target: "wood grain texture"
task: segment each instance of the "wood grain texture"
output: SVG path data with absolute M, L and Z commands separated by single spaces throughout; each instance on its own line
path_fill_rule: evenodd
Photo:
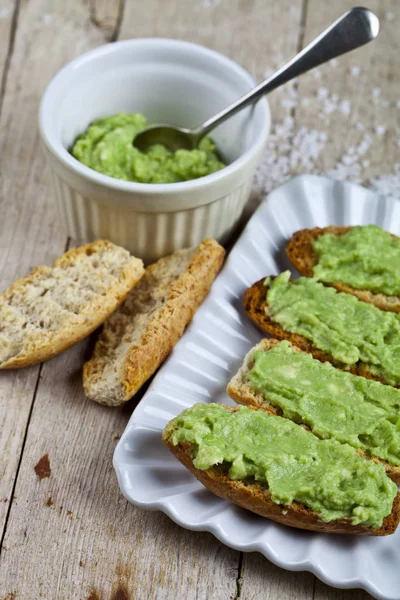
M 45 263 L 49 264 L 65 249 L 66 235 L 60 230 L 53 206 L 53 193 L 48 181 L 48 174 L 39 144 L 37 125 L 37 114 L 40 97 L 46 84 L 52 76 L 67 60 L 104 40 L 103 32 L 91 25 L 87 7 L 82 2 L 65 3 L 60 0 L 34 0 L 20 4 L 13 50 L 9 55 L 7 81 L 0 118 L 0 251 L 0 286 L 2 291 L 15 279 L 24 275 L 35 265 Z M 0 499 L 0 531 L 3 530 L 22 449 L 40 367 L 36 367 L 17 372 L 0 373 Z M 6 1 L 5 6 L 12 9 Z
M 370 595 L 357 591 L 332 590 L 307 573 L 286 573 L 257 554 L 241 555 L 223 546 L 210 535 L 184 531 L 162 514 L 141 511 L 126 503 L 119 491 L 111 465 L 113 450 L 134 406 L 112 411 L 85 401 L 81 387 L 81 366 L 87 352 L 86 341 L 44 365 L 40 379 L 38 368 L 0 374 L 0 528 L 8 520 L 0 561 L 0 598 L 35 600 L 40 597 L 101 600 L 156 598 L 162 600 L 180 599 L 229 600 L 269 599 L 364 600 Z M 307 41 L 352 4 L 349 0 L 333 2 L 313 0 L 195 0 L 148 0 L 139 3 L 132 0 L 21 0 L 18 15 L 13 0 L 0 1 L 0 77 L 7 63 L 0 128 L 0 289 L 41 262 L 50 263 L 64 250 L 66 241 L 53 210 L 53 196 L 39 145 L 36 123 L 39 100 L 46 83 L 62 64 L 89 48 L 119 37 L 161 36 L 182 38 L 201 43 L 227 54 L 249 69 L 260 80 L 294 54 L 303 36 Z M 299 171 L 332 171 L 334 175 L 367 182 L 382 172 L 393 173 L 398 160 L 399 90 L 396 72 L 399 68 L 398 27 L 400 6 L 397 0 L 371 0 L 369 5 L 382 19 L 382 34 L 374 44 L 276 91 L 270 98 L 273 120 L 272 134 L 247 215 L 261 198 L 264 189 Z M 34 468 L 47 452 L 51 475 L 39 480 Z M 313 151 L 310 161 L 300 157 L 309 154 L 313 131 L 330 136 Z M 364 144 L 365 153 L 355 161 L 347 149 Z M 16 479 L 16 489 L 9 513 L 9 502 Z M 13 22 L 17 33 L 10 47 Z
M 400 92 L 398 73 L 400 68 L 398 45 L 398 25 L 400 18 L 400 3 L 392 0 L 371 0 L 367 6 L 378 15 L 381 24 L 379 36 L 374 42 L 344 56 L 305 75 L 299 79 L 299 101 L 295 116 L 296 127 L 323 133 L 326 137 L 312 162 L 312 170 L 327 173 L 338 178 L 368 183 L 375 177 L 393 173 L 395 164 L 400 162 L 399 157 L 400 111 L 397 106 Z M 355 4 L 352 0 L 338 0 L 334 2 L 321 2 L 317 0 L 308 0 L 304 41 L 309 42 L 331 22 Z M 292 165 L 295 172 L 308 172 L 310 167 L 299 160 Z
M 186 598 L 213 599 L 228 598 L 234 594 L 238 554 L 219 543 L 210 535 L 188 532 L 176 526 L 165 515 L 140 510 L 128 504 L 119 491 L 111 461 L 115 445 L 127 422 L 129 411 L 112 410 L 85 399 L 81 382 L 81 369 L 86 353 L 84 342 L 44 365 L 26 443 L 0 563 L 0 597 L 14 591 L 16 598 L 35 599 L 40 597 L 77 599 L 86 598 L 95 590 L 99 598 L 116 598 L 118 592 L 126 594 L 126 598 L 155 598 L 159 599 Z M 39 479 L 34 468 L 40 458 L 47 454 L 50 462 L 51 477 Z
M 372 596 L 366 592 L 362 590 L 358 589 L 354 590 L 347 590 L 335 589 L 326 585 L 320 581 L 316 579 L 315 582 L 315 586 L 313 600 L 371 600 Z
M 313 597 L 313 593 L 315 577 L 311 573 L 291 572 L 285 571 L 274 565 L 268 561 L 261 555 L 257 553 L 244 553 L 241 572 L 240 595 L 240 600 L 252 600 L 268 598 L 268 600 L 311 600 Z
M 90 0 L 90 16 L 92 23 L 96 26 L 101 28 L 104 32 L 108 41 L 113 41 L 117 39 L 120 25 L 122 20 L 124 4 L 124 0 Z
M 0 114 L 7 81 L 9 66 L 13 51 L 14 45 L 15 35 L 18 23 L 19 2 L 11 0 L 3 0 L 0 6 Z

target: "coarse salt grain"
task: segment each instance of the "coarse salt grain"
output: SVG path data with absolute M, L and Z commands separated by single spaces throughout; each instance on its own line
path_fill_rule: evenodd
M 345 99 L 346 100 L 342 100 L 339 105 L 339 109 L 343 114 L 348 115 L 350 114 L 351 108 L 351 103 L 350 101 Z
M 374 177 L 369 180 L 368 185 L 371 189 L 380 195 L 390 199 L 400 199 L 400 163 L 396 163 L 393 168 L 393 172 L 392 173 L 377 177 Z
M 328 135 L 326 131 L 301 127 L 296 128 L 292 110 L 299 105 L 307 107 L 316 103 L 315 114 L 329 114 L 337 110 L 347 117 L 351 111 L 351 102 L 347 99 L 340 99 L 337 94 L 331 94 L 326 87 L 319 87 L 314 97 L 299 97 L 298 84 L 283 88 L 284 96 L 279 103 L 283 110 L 287 112 L 287 116 L 275 124 L 268 139 L 266 151 L 255 178 L 255 187 L 266 194 L 298 172 L 321 173 L 318 164 L 319 157 L 328 140 Z M 351 146 L 338 160 L 334 167 L 322 172 L 324 174 L 340 180 L 351 180 L 358 183 L 365 183 L 365 171 L 370 165 L 370 161 L 366 156 L 372 145 L 377 143 L 387 130 L 385 125 L 377 125 L 372 132 L 366 132 L 366 125 L 361 122 L 355 122 L 354 129 L 363 133 L 358 143 Z M 396 166 L 395 172 L 370 179 L 371 187 L 383 195 L 392 195 L 400 197 L 398 190 L 400 183 L 400 166 Z M 371 93 L 375 106 L 388 107 L 389 102 L 382 99 L 380 88 L 372 88 Z M 353 65 L 350 69 L 351 74 L 357 77 L 361 71 L 357 65 Z M 400 99 L 395 104 L 400 110 Z M 400 148 L 400 138 L 396 141 Z M 277 61 L 277 55 L 273 58 Z
M 376 134 L 380 136 L 384 135 L 387 129 L 386 126 L 382 125 L 379 125 L 375 127 L 375 130 Z

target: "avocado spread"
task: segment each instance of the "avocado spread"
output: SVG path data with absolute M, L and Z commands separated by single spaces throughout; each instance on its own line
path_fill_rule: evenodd
M 319 260 L 313 271 L 314 278 L 328 283 L 339 282 L 347 284 L 356 289 L 365 289 L 377 293 L 383 293 L 387 295 L 400 295 L 400 239 L 396 239 L 376 225 L 356 226 L 343 235 L 338 236 L 330 233 L 322 234 L 311 244 L 318 256 Z
M 196 468 L 204 470 L 221 465 L 231 480 L 256 481 L 268 487 L 272 501 L 278 504 L 289 504 L 296 501 L 312 509 L 326 522 L 347 517 L 354 524 L 362 524 L 376 528 L 380 527 L 385 516 L 391 513 L 393 501 L 397 492 L 397 486 L 387 477 L 383 466 L 359 457 L 354 449 L 348 445 L 343 445 L 333 439 L 321 440 L 300 426 L 284 418 L 243 407 L 231 414 L 218 404 L 197 404 L 182 413 L 168 424 L 166 432 L 171 432 L 171 441 L 175 445 L 185 441 L 192 445 L 193 464 Z
M 395 465 L 400 465 L 400 390 L 389 386 L 335 369 L 330 363 L 322 363 L 308 354 L 294 351 L 287 341 L 279 342 L 272 350 L 255 352 L 255 364 L 248 374 L 248 380 L 251 387 L 262 393 L 268 402 L 281 409 L 284 416 L 296 422 L 307 424 L 314 433 L 324 439 L 333 438 L 357 448 L 362 448 L 366 453 Z
M 131 144 L 137 134 L 148 126 L 147 119 L 143 115 L 134 113 L 121 113 L 94 121 L 83 134 L 78 137 L 73 146 L 71 152 L 76 159 L 85 165 L 101 173 L 117 179 L 146 183 L 172 183 L 195 179 L 216 172 L 225 166 L 218 158 L 215 145 L 211 139 L 207 137 L 201 141 L 198 148 L 193 150 L 178 150 L 174 153 L 161 144 L 152 145 L 147 152 L 142 152 Z
M 390 312 L 381 311 L 373 305 L 360 301 L 352 295 L 337 292 L 334 288 L 327 287 L 311 278 L 302 277 L 290 283 L 290 272 L 286 271 L 272 280 L 265 280 L 268 286 L 266 311 L 272 320 L 280 324 L 284 330 L 302 335 L 313 342 L 316 347 L 332 356 L 336 360 L 350 367 L 360 361 L 367 365 L 373 375 L 382 377 L 390 385 L 400 385 L 400 315 Z

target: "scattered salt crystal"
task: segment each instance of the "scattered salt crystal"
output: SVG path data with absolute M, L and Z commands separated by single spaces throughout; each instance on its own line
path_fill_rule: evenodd
M 338 62 L 339 61 L 335 58 L 329 61 L 330 67 L 331 65 L 334 69 L 337 66 Z
M 394 19 L 394 15 L 393 12 L 389 11 L 387 11 L 385 15 L 386 20 L 391 21 L 395 20 Z
M 343 162 L 339 162 L 333 169 L 329 169 L 325 174 L 330 177 L 335 179 L 342 180 L 351 180 L 357 183 L 361 183 L 361 168 L 359 164 L 355 162 L 350 165 L 344 164 Z
M 337 109 L 337 104 L 331 99 L 326 99 L 326 100 L 323 107 L 324 113 L 329 114 L 333 112 Z
M 341 98 L 336 94 L 331 93 L 327 87 L 318 87 L 314 97 L 299 97 L 298 85 L 293 84 L 284 88 L 283 95 L 279 100 L 282 109 L 287 116 L 274 125 L 268 140 L 265 154 L 257 172 L 255 182 L 256 188 L 267 193 L 298 172 L 321 173 L 318 164 L 320 155 L 328 141 L 328 135 L 326 131 L 304 127 L 296 127 L 292 112 L 297 105 L 315 107 L 315 114 L 323 117 L 335 111 L 347 116 L 351 113 L 352 105 L 350 100 Z M 355 122 L 354 128 L 359 134 L 361 139 L 351 145 L 330 170 L 324 169 L 323 174 L 342 180 L 351 180 L 358 183 L 365 183 L 366 173 L 370 165 L 369 153 L 372 146 L 378 143 L 387 130 L 387 125 L 379 124 L 369 131 L 363 122 Z M 386 189 L 390 195 L 396 185 L 400 186 L 400 165 L 394 173 L 370 180 L 371 187 L 384 195 Z M 389 107 L 389 101 L 382 99 L 381 88 L 372 88 L 371 93 L 374 105 L 385 108 Z M 354 64 L 350 69 L 350 73 L 357 78 L 361 72 L 360 67 Z M 396 107 L 400 110 L 400 98 L 396 103 Z M 400 148 L 400 129 L 397 144 Z M 278 55 L 273 57 L 276 62 Z M 400 193 L 396 193 L 400 200 Z
M 345 99 L 346 100 L 342 100 L 339 105 L 339 109 L 343 114 L 348 115 L 350 114 L 351 108 L 351 103 L 350 101 Z
M 297 100 L 295 99 L 285 98 L 281 100 L 280 103 L 281 106 L 290 110 L 295 107 L 297 106 Z
M 400 199 L 400 163 L 396 163 L 393 168 L 393 172 L 382 176 L 371 178 L 368 183 L 369 187 L 379 194 L 387 198 L 392 199 Z
M 41 20 L 45 25 L 50 24 L 53 20 L 54 16 L 53 15 L 49 13 L 46 13 L 41 16 Z
M 0 10 L 0 18 L 5 18 L 9 15 L 10 11 L 8 8 L 3 8 L 1 9 Z
M 318 80 L 321 79 L 321 73 L 319 69 L 313 69 L 311 72 L 314 78 Z
M 385 134 L 387 127 L 383 125 L 379 125 L 375 127 L 375 131 L 377 135 L 381 136 Z
M 346 165 L 354 164 L 357 160 L 357 158 L 358 157 L 347 154 L 345 154 L 342 158 L 342 163 Z
M 202 6 L 205 8 L 212 8 L 219 5 L 221 2 L 221 0 L 202 0 Z
M 322 87 L 323 88 L 319 88 L 317 92 L 317 99 L 320 100 L 324 99 L 328 97 L 328 91 L 327 89 Z
M 323 147 L 326 140 L 326 134 L 315 129 L 310 130 L 305 127 L 300 127 L 293 138 L 293 150 L 291 154 L 291 167 L 296 170 L 300 169 L 308 170 L 313 169 L 315 161 L 318 157 Z
M 358 153 L 360 156 L 366 153 L 371 145 L 372 141 L 372 137 L 370 134 L 366 133 L 363 137 L 358 147 Z

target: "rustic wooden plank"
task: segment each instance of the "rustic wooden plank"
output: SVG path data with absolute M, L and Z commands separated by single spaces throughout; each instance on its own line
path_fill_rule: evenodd
M 86 592 L 93 597 L 124 591 L 134 597 L 151 596 L 156 591 L 158 597 L 182 597 L 227 598 L 235 594 L 238 554 L 223 547 L 210 536 L 192 534 L 179 529 L 163 516 L 140 512 L 127 505 L 118 492 L 111 469 L 112 439 L 113 432 L 120 432 L 126 424 L 127 414 L 118 410 L 111 414 L 106 409 L 85 403 L 81 396 L 80 375 L 70 375 L 79 371 L 83 350 L 78 350 L 72 350 L 45 366 L 38 391 L 16 489 L 16 496 L 4 542 L 3 553 L 4 579 L 0 581 L 0 590 L 6 594 L 15 591 L 23 597 L 36 597 L 37 593 L 52 596 L 58 590 L 68 597 L 79 597 Z M 51 477 L 38 481 L 33 467 L 47 452 L 50 461 Z M 82 430 L 84 434 L 83 448 L 73 445 Z M 158 565 L 168 561 L 168 569 L 154 572 L 153 564 Z M 24 576 L 17 579 L 17 565 L 24 561 Z M 126 534 L 135 530 L 135 540 Z M 222 29 L 220 21 L 215 36 Z M 188 23 L 192 23 L 192 15 L 188 14 Z M 88 465 L 94 468 L 88 475 Z M 32 520 L 32 511 L 38 517 Z M 243 10 L 238 3 L 237 10 Z
M 45 85 L 62 64 L 91 46 L 101 43 L 104 39 L 103 32 L 90 24 L 87 8 L 83 2 L 69 2 L 68 6 L 61 0 L 35 0 L 21 3 L 18 19 L 18 28 L 10 61 L 0 123 L 0 230 L 0 285 L 2 290 L 15 279 L 25 274 L 36 264 L 49 263 L 65 249 L 66 235 L 61 232 L 53 209 L 53 196 L 39 143 L 37 128 L 37 114 L 40 97 Z M 0 532 L 2 532 L 16 475 L 33 397 L 39 371 L 38 367 L 17 371 L 0 373 L 0 500 Z M 2 33 L 6 36 L 6 31 L 0 17 L 0 44 L 3 44 Z M 0 5 L 11 10 L 11 4 L 7 1 Z
M 299 81 L 299 105 L 296 111 L 296 132 L 304 128 L 302 156 L 300 152 L 300 144 L 295 145 L 291 168 L 292 173 L 312 171 L 326 173 L 335 177 L 369 184 L 390 194 L 390 185 L 400 193 L 399 137 L 400 133 L 400 112 L 399 108 L 400 86 L 397 74 L 400 69 L 398 27 L 400 16 L 400 4 L 394 0 L 371 0 L 367 6 L 380 17 L 381 30 L 377 39 L 368 45 L 320 68 L 316 72 L 304 75 Z M 308 0 L 307 17 L 305 32 L 305 42 L 309 41 L 328 24 L 355 4 L 350 0 L 322 3 L 317 0 Z M 394 187 L 397 173 L 397 188 Z
M 3 1 L 0 7 L 0 112 L 7 79 L 8 69 L 13 50 L 15 33 L 17 26 L 19 8 L 19 4 L 13 0 L 3 0 Z
M 119 494 L 110 464 L 115 438 L 124 428 L 130 410 L 112 411 L 90 404 L 83 399 L 80 384 L 80 368 L 86 345 L 82 345 L 45 365 L 30 425 L 5 541 L 0 573 L 0 594 L 18 593 L 22 598 L 53 597 L 117 597 L 198 598 L 220 598 L 237 597 L 236 580 L 237 554 L 225 548 L 208 535 L 185 532 L 162 515 L 139 511 L 127 504 Z M 162 4 L 153 0 L 140 11 L 138 3 L 128 3 L 122 30 L 122 37 L 145 35 L 166 35 L 199 41 L 233 56 L 261 78 L 263 71 L 279 65 L 281 51 L 286 57 L 293 53 L 292 43 L 300 17 L 298 2 L 280 3 L 279 10 L 262 2 L 240 2 L 231 0 L 229 4 L 230 25 L 226 26 L 226 1 L 208 0 L 190 4 L 181 0 Z M 23 180 L 33 207 L 38 196 L 39 214 L 48 230 L 37 233 L 26 216 L 6 216 L 15 232 L 28 230 L 27 249 L 13 267 L 3 268 L 4 281 L 12 280 L 14 271 L 36 262 L 34 257 L 51 257 L 59 251 L 56 240 L 58 227 L 46 214 L 51 198 L 40 168 Z M 62 52 L 76 54 L 105 34 L 91 26 L 82 6 L 65 9 L 60 3 L 36 2 L 23 8 L 34 26 L 40 7 L 45 24 L 59 19 L 64 28 L 45 39 L 46 48 L 62 44 L 71 45 Z M 243 559 L 242 598 L 258 597 L 266 591 L 273 598 L 306 597 L 310 575 L 295 574 L 285 590 L 286 574 L 257 555 L 247 555 Z M 296 98 L 289 91 L 272 101 L 277 124 L 292 114 Z M 33 468 L 47 452 L 49 456 L 51 476 L 39 481 Z M 33 110 L 39 91 L 30 84 L 26 98 L 30 115 L 23 126 L 33 122 Z M 87 30 L 78 43 L 65 23 L 69 20 Z M 19 394 L 25 401 L 31 384 L 23 379 L 19 383 Z M 1 379 L 1 396 L 8 399 L 12 403 L 7 379 Z M 37 55 L 30 65 L 31 73 L 38 61 L 41 69 L 50 68 Z M 23 164 L 31 163 L 33 141 L 28 142 L 28 157 Z M 268 59 L 267 67 L 262 66 L 262 43 L 266 43 L 264 52 Z M 279 128 L 275 128 L 274 148 L 279 149 Z M 22 240 L 21 236 L 12 249 L 17 256 Z M 290 33 L 280 31 L 288 23 L 294 25 Z M 31 35 L 26 17 L 24 37 Z M 266 23 L 271 24 L 271 37 L 266 36 Z M 24 212 L 20 190 L 18 210 Z M 102 3 L 102 9 L 107 14 L 107 3 Z M 10 103 L 18 96 L 15 88 Z M 285 19 L 279 18 L 284 5 Z M 32 250 L 34 258 L 26 260 Z M 8 120 L 14 114 L 9 109 Z M 34 73 L 40 83 L 40 74 Z M 14 177 L 16 172 L 14 151 Z
M 285 599 L 296 600 L 307 600 L 312 598 L 315 578 L 311 573 L 292 572 L 284 570 L 274 565 L 268 561 L 261 555 L 257 553 L 244 554 L 241 572 L 240 600 L 253 600 L 259 598 L 268 598 L 268 600 L 281 600 Z
M 373 597 L 366 592 L 362 590 L 345 590 L 337 589 L 330 587 L 318 580 L 316 582 L 313 600 L 369 600 Z
M 88 345 L 83 343 L 44 365 L 32 417 L 3 548 L 0 566 L 0 596 L 15 593 L 16 598 L 35 599 L 40 597 L 77 599 L 88 598 L 156 598 L 161 600 L 174 598 L 227 599 L 235 594 L 238 554 L 219 543 L 211 535 L 191 533 L 176 526 L 165 515 L 140 510 L 128 504 L 120 493 L 111 464 L 111 460 L 116 441 L 124 428 L 132 406 L 124 410 L 102 407 L 84 398 L 81 382 L 81 368 Z M 51 476 L 39 479 L 34 468 L 47 453 Z
M 123 0 L 90 0 L 90 14 L 92 22 L 98 27 L 100 27 L 104 32 L 108 41 L 114 41 L 118 36 L 120 23 L 121 23 L 123 12 L 123 7 L 124 3 Z

